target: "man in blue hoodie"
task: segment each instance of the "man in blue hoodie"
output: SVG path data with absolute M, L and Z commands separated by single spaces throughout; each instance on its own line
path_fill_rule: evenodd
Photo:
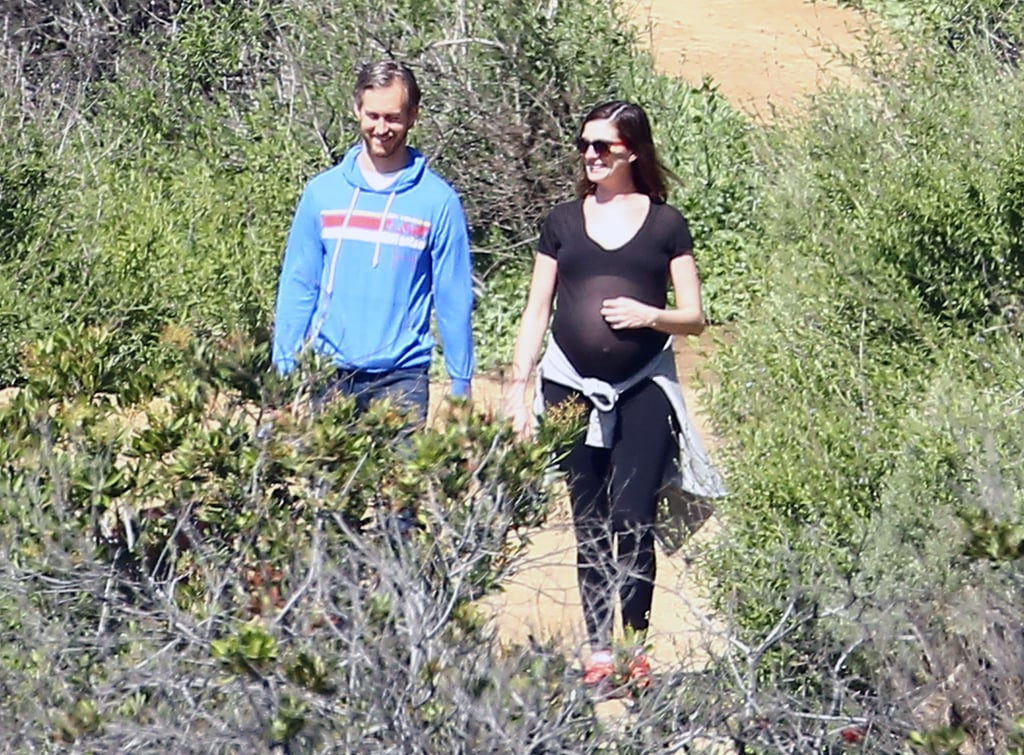
M 429 326 L 434 308 L 453 397 L 469 397 L 474 364 L 471 325 L 473 299 L 467 226 L 461 202 L 453 188 L 427 167 L 425 157 L 405 143 L 418 115 L 420 91 L 411 69 L 391 60 L 363 66 L 354 88 L 354 106 L 362 141 L 348 150 L 339 164 L 311 178 L 301 195 L 289 233 L 278 288 L 272 358 L 282 375 L 294 369 L 298 355 L 307 349 L 332 359 L 338 370 L 336 382 L 327 389 L 355 396 L 361 410 L 373 399 L 388 397 L 407 403 L 421 421 L 426 417 L 429 367 L 434 343 Z

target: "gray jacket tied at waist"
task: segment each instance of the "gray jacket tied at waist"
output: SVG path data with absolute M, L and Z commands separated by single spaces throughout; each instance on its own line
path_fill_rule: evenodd
M 668 339 L 664 349 L 635 374 L 623 381 L 615 383 L 580 376 L 552 337 L 536 370 L 536 385 L 534 397 L 534 413 L 538 417 L 544 412 L 544 402 L 540 381 L 548 380 L 580 392 L 590 400 L 594 407 L 590 413 L 585 443 L 591 447 L 607 448 L 611 446 L 618 418 L 617 403 L 619 396 L 648 377 L 663 391 L 671 405 L 678 424 L 678 458 L 667 460 L 663 480 L 667 486 L 674 486 L 699 498 L 716 498 L 724 496 L 726 492 L 722 479 L 711 463 L 686 408 L 685 399 L 678 379 L 672 347 L 672 338 Z

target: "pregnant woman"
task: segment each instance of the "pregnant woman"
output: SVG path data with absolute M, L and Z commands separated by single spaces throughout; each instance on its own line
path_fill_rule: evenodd
M 657 158 L 649 120 L 641 106 L 614 100 L 594 108 L 585 118 L 575 143 L 583 165 L 575 200 L 554 206 L 544 222 L 535 259 L 530 290 L 517 335 L 511 378 L 504 395 L 505 411 L 522 437 L 529 436 L 535 414 L 527 406 L 527 385 L 551 322 L 551 336 L 537 369 L 536 394 L 541 410 L 566 401 L 580 404 L 590 417 L 588 429 L 559 462 L 567 479 L 577 544 L 578 580 L 590 649 L 582 677 L 587 686 L 609 687 L 616 673 L 612 645 L 612 621 L 617 593 L 629 655 L 627 677 L 637 689 L 650 685 L 650 664 L 643 650 L 651 609 L 656 566 L 654 528 L 660 491 L 669 480 L 682 481 L 682 488 L 699 497 L 716 497 L 724 491 L 692 430 L 677 377 L 671 343 L 672 334 L 700 334 L 705 323 L 698 275 L 688 223 L 678 210 L 667 204 L 667 175 Z M 668 284 L 674 288 L 675 304 L 668 307 Z

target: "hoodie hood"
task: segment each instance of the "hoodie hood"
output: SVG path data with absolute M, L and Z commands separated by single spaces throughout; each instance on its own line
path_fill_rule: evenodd
M 357 163 L 358 157 L 366 147 L 360 142 L 346 152 L 341 163 L 342 174 L 346 182 L 363 192 L 379 194 L 397 194 L 415 187 L 419 182 L 426 168 L 426 158 L 419 152 L 411 147 L 406 147 L 411 160 L 400 172 L 394 182 L 383 189 L 376 189 L 369 185 Z

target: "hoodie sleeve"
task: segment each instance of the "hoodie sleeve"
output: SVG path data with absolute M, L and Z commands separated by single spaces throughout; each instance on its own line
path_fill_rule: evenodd
M 318 301 L 323 264 L 319 222 L 308 185 L 297 206 L 289 233 L 279 280 L 275 312 L 272 351 L 272 361 L 280 374 L 287 374 L 296 366 L 296 356 L 302 347 Z
M 467 224 L 460 201 L 454 191 L 441 210 L 431 251 L 433 284 L 437 322 L 442 343 L 447 371 L 451 379 L 451 392 L 453 396 L 465 396 L 470 389 L 474 365 L 471 318 L 473 306 L 472 269 Z

